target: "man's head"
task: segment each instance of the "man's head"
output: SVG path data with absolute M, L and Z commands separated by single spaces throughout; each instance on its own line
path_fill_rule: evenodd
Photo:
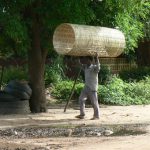
M 86 63 L 87 65 L 91 65 L 93 61 L 93 58 L 91 56 L 87 56 L 86 59 Z
M 87 64 L 89 67 L 92 63 L 93 59 L 91 56 L 83 56 L 85 57 L 80 57 L 80 62 L 83 64 Z

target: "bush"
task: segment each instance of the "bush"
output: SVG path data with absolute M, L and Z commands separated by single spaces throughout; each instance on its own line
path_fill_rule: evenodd
M 99 88 L 98 93 L 99 93 L 98 95 L 101 102 L 102 103 L 106 104 L 119 105 L 130 105 L 137 104 L 135 105 L 146 104 L 150 104 L 150 77 L 148 77 L 144 79 L 139 82 L 133 82 L 127 83 L 120 79 L 116 77 L 114 77 L 109 84 L 105 85 L 101 85 Z
M 63 81 L 58 83 L 52 88 L 51 93 L 51 94 L 57 98 L 62 100 L 67 101 L 71 93 L 71 92 L 74 82 L 70 80 L 66 80 L 68 81 Z M 75 85 L 74 94 L 72 98 L 76 99 L 77 98 L 79 97 L 81 90 L 83 87 L 84 86 L 83 83 L 78 83 Z
M 101 84 L 106 84 L 107 82 L 108 81 L 109 81 L 112 75 L 110 68 L 106 65 L 101 65 L 101 67 L 100 71 L 98 75 L 100 85 Z
M 134 81 L 139 81 L 143 79 L 147 76 L 150 76 L 150 67 L 140 67 L 136 68 L 133 68 L 129 70 L 124 70 L 119 73 L 120 78 L 124 80 L 124 81 L 128 81 L 128 82 L 132 81 L 136 80 Z
M 129 87 L 130 88 L 126 89 L 126 93 L 129 94 L 132 99 L 131 104 L 150 104 L 150 77 L 146 77 L 146 78 L 138 82 L 129 83 Z
M 12 67 L 6 68 L 4 69 L 2 83 L 3 85 L 7 84 L 10 80 L 16 80 L 14 79 L 23 80 L 28 80 L 28 77 L 27 70 L 26 66 L 20 67 L 16 67 L 10 66 Z
M 115 76 L 105 85 L 99 85 L 98 92 L 98 96 L 100 103 L 104 104 L 113 105 L 133 105 L 150 104 L 150 77 L 146 77 L 146 78 L 138 82 L 131 82 L 129 83 L 125 82 L 121 79 Z M 60 100 L 67 101 L 71 93 L 71 90 L 73 86 L 73 81 L 67 80 L 69 81 L 62 81 L 58 83 L 52 88 L 51 93 L 54 96 Z M 84 84 L 82 83 L 77 83 L 75 87 L 74 96 L 71 98 L 76 99 L 79 97 L 81 91 L 84 86 Z
M 57 83 L 62 80 L 62 77 L 60 73 L 59 72 L 61 71 L 56 68 L 53 67 L 55 66 L 50 66 L 46 65 L 45 70 L 45 85 L 48 85 L 52 83 L 54 84 Z
M 45 84 L 48 85 L 52 83 L 55 84 L 59 82 L 65 77 L 64 72 L 65 67 L 64 66 L 63 62 L 63 58 L 58 56 L 58 57 L 54 59 L 51 65 L 46 65 L 45 70 Z
M 119 105 L 117 104 L 122 105 L 126 105 L 126 101 L 124 100 L 125 96 L 124 89 L 128 88 L 127 87 L 127 83 L 125 83 L 120 79 L 116 77 L 113 77 L 111 81 L 108 84 L 99 86 L 98 92 L 98 96 L 100 100 L 101 103 L 108 104 L 112 104 L 115 105 L 113 104 L 117 105 L 115 104 Z

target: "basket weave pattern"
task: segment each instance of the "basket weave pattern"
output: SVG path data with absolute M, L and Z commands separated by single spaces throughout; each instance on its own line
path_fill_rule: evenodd
M 102 27 L 98 27 L 83 25 L 70 24 L 64 23 L 57 27 L 54 33 L 53 37 L 53 41 L 54 49 L 60 54 L 64 55 L 81 56 L 88 56 L 92 55 L 96 52 L 98 53 L 99 57 L 116 57 L 120 55 L 125 47 L 125 38 L 122 32 L 118 30 L 109 28 Z

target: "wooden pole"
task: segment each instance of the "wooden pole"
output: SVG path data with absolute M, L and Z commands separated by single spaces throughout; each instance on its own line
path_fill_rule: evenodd
M 2 82 L 4 70 L 4 66 L 2 65 L 1 75 L 0 80 L 0 91 L 2 88 Z
M 71 92 L 69 99 L 68 99 L 64 109 L 64 112 L 66 112 L 66 110 L 71 99 L 74 93 L 74 90 L 76 83 L 81 71 L 81 67 L 80 69 L 74 81 L 74 82 Z

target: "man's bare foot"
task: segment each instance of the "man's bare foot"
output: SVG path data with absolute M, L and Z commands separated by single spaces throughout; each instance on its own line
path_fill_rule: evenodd
M 97 117 L 94 116 L 94 117 L 89 120 L 99 120 L 101 118 Z
M 84 119 L 86 117 L 83 115 L 76 115 L 78 116 L 74 116 L 79 119 Z

